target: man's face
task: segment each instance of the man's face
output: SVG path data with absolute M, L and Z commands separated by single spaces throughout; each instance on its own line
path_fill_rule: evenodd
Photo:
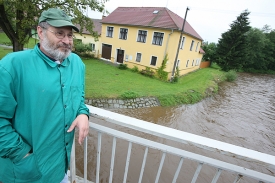
M 41 41 L 40 39 L 41 50 L 46 54 L 52 58 L 56 60 L 58 60 L 62 62 L 64 59 L 68 57 L 71 52 L 73 43 L 73 39 L 72 37 L 73 33 L 71 27 L 62 27 L 58 28 L 50 26 L 49 28 L 43 30 L 43 35 Z

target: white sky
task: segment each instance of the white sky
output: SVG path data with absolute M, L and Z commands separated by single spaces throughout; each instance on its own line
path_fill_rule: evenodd
M 183 18 L 185 15 L 186 7 L 189 7 L 190 10 L 188 11 L 186 19 L 191 25 L 205 41 L 218 43 L 219 38 L 221 38 L 221 34 L 225 32 L 230 28 L 229 26 L 246 8 L 250 13 L 249 18 L 250 22 L 250 26 L 262 29 L 261 28 L 265 25 L 269 25 L 273 29 L 275 29 L 275 0 L 110 0 L 105 3 L 105 9 L 110 13 L 118 7 L 166 7 Z M 89 17 L 99 19 L 102 17 L 102 13 L 89 11 L 88 14 Z

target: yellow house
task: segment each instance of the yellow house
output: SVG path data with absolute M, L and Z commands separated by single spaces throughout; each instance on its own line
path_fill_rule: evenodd
M 93 22 L 93 29 L 99 36 L 97 40 L 93 37 L 89 31 L 84 28 L 81 36 L 78 32 L 75 32 L 74 35 L 76 40 L 80 41 L 84 44 L 89 44 L 92 48 L 93 51 L 92 51 L 95 56 L 95 57 L 99 57 L 99 56 L 101 52 L 102 45 L 101 44 L 101 19 L 91 19 Z M 77 26 L 80 30 L 80 25 L 76 25 Z
M 181 33 L 182 26 L 184 21 L 181 17 L 164 7 L 119 7 L 102 20 L 101 40 L 102 44 L 101 58 L 116 63 L 124 63 L 130 68 L 137 66 L 140 70 L 149 67 L 154 70 L 160 67 L 166 54 L 168 55 L 168 60 L 165 71 L 169 73 L 168 77 L 170 78 L 175 64 L 179 69 L 181 76 L 192 71 L 199 69 L 200 64 L 203 54 L 200 52 L 203 39 L 200 36 L 191 26 L 186 20 L 177 60 L 176 55 Z

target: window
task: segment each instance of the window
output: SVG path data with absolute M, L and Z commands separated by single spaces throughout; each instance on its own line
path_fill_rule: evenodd
M 146 42 L 147 32 L 148 31 L 140 30 L 139 29 L 138 34 L 137 42 L 140 42 L 145 43 Z
M 141 58 L 142 54 L 141 53 L 137 53 L 136 57 L 136 61 L 139 62 L 141 61 Z
M 157 45 L 162 45 L 162 44 L 164 33 L 156 32 L 154 32 L 153 40 L 152 44 Z
M 194 60 L 193 58 L 192 65 L 193 67 L 194 61 Z
M 113 37 L 113 27 L 109 27 L 108 25 L 107 30 L 107 37 Z
M 186 37 L 182 37 L 180 48 L 181 49 L 183 49 L 185 38 Z
M 93 52 L 95 49 L 95 44 L 94 43 L 90 43 L 90 45 Z
M 176 67 L 177 68 L 179 68 L 180 62 L 180 60 L 177 60 Z
M 188 67 L 189 60 L 187 60 L 186 67 Z
M 196 65 L 199 65 L 200 61 L 200 59 L 197 59 L 196 61 Z
M 194 40 L 192 40 L 190 48 L 190 51 L 192 51 L 194 43 Z
M 156 66 L 157 58 L 158 57 L 153 56 L 151 57 L 151 61 L 150 65 Z
M 198 51 L 199 43 L 198 41 L 196 48 L 196 53 Z
M 128 29 L 122 28 L 120 28 L 120 32 L 119 39 L 121 39 L 126 40 L 127 38 Z

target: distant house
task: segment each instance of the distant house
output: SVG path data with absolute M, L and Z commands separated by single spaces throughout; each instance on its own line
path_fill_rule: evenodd
M 119 7 L 102 20 L 101 40 L 102 46 L 101 58 L 112 62 L 123 63 L 127 64 L 130 68 L 137 66 L 140 70 L 149 67 L 153 69 L 156 69 L 160 67 L 165 56 L 167 53 L 169 59 L 165 69 L 169 74 L 169 78 L 172 72 L 174 63 L 176 59 L 176 55 L 181 33 L 182 26 L 184 21 L 181 17 L 164 7 Z M 203 39 L 201 37 L 191 26 L 187 21 L 186 21 L 179 52 L 177 60 L 175 64 L 179 69 L 181 75 L 191 72 L 199 68 L 203 54 L 200 52 Z
M 82 35 L 76 32 L 74 34 L 76 41 L 79 41 L 83 43 L 84 44 L 89 44 L 92 48 L 96 58 L 97 56 L 98 58 L 99 53 L 101 53 L 101 47 L 102 49 L 101 42 L 101 19 L 91 19 L 93 22 L 93 26 L 94 26 L 93 30 L 98 33 L 99 37 L 98 36 L 98 40 L 95 40 L 95 39 L 88 30 L 86 30 L 84 26 L 83 30 Z M 77 24 L 76 26 L 80 29 L 80 25 Z

